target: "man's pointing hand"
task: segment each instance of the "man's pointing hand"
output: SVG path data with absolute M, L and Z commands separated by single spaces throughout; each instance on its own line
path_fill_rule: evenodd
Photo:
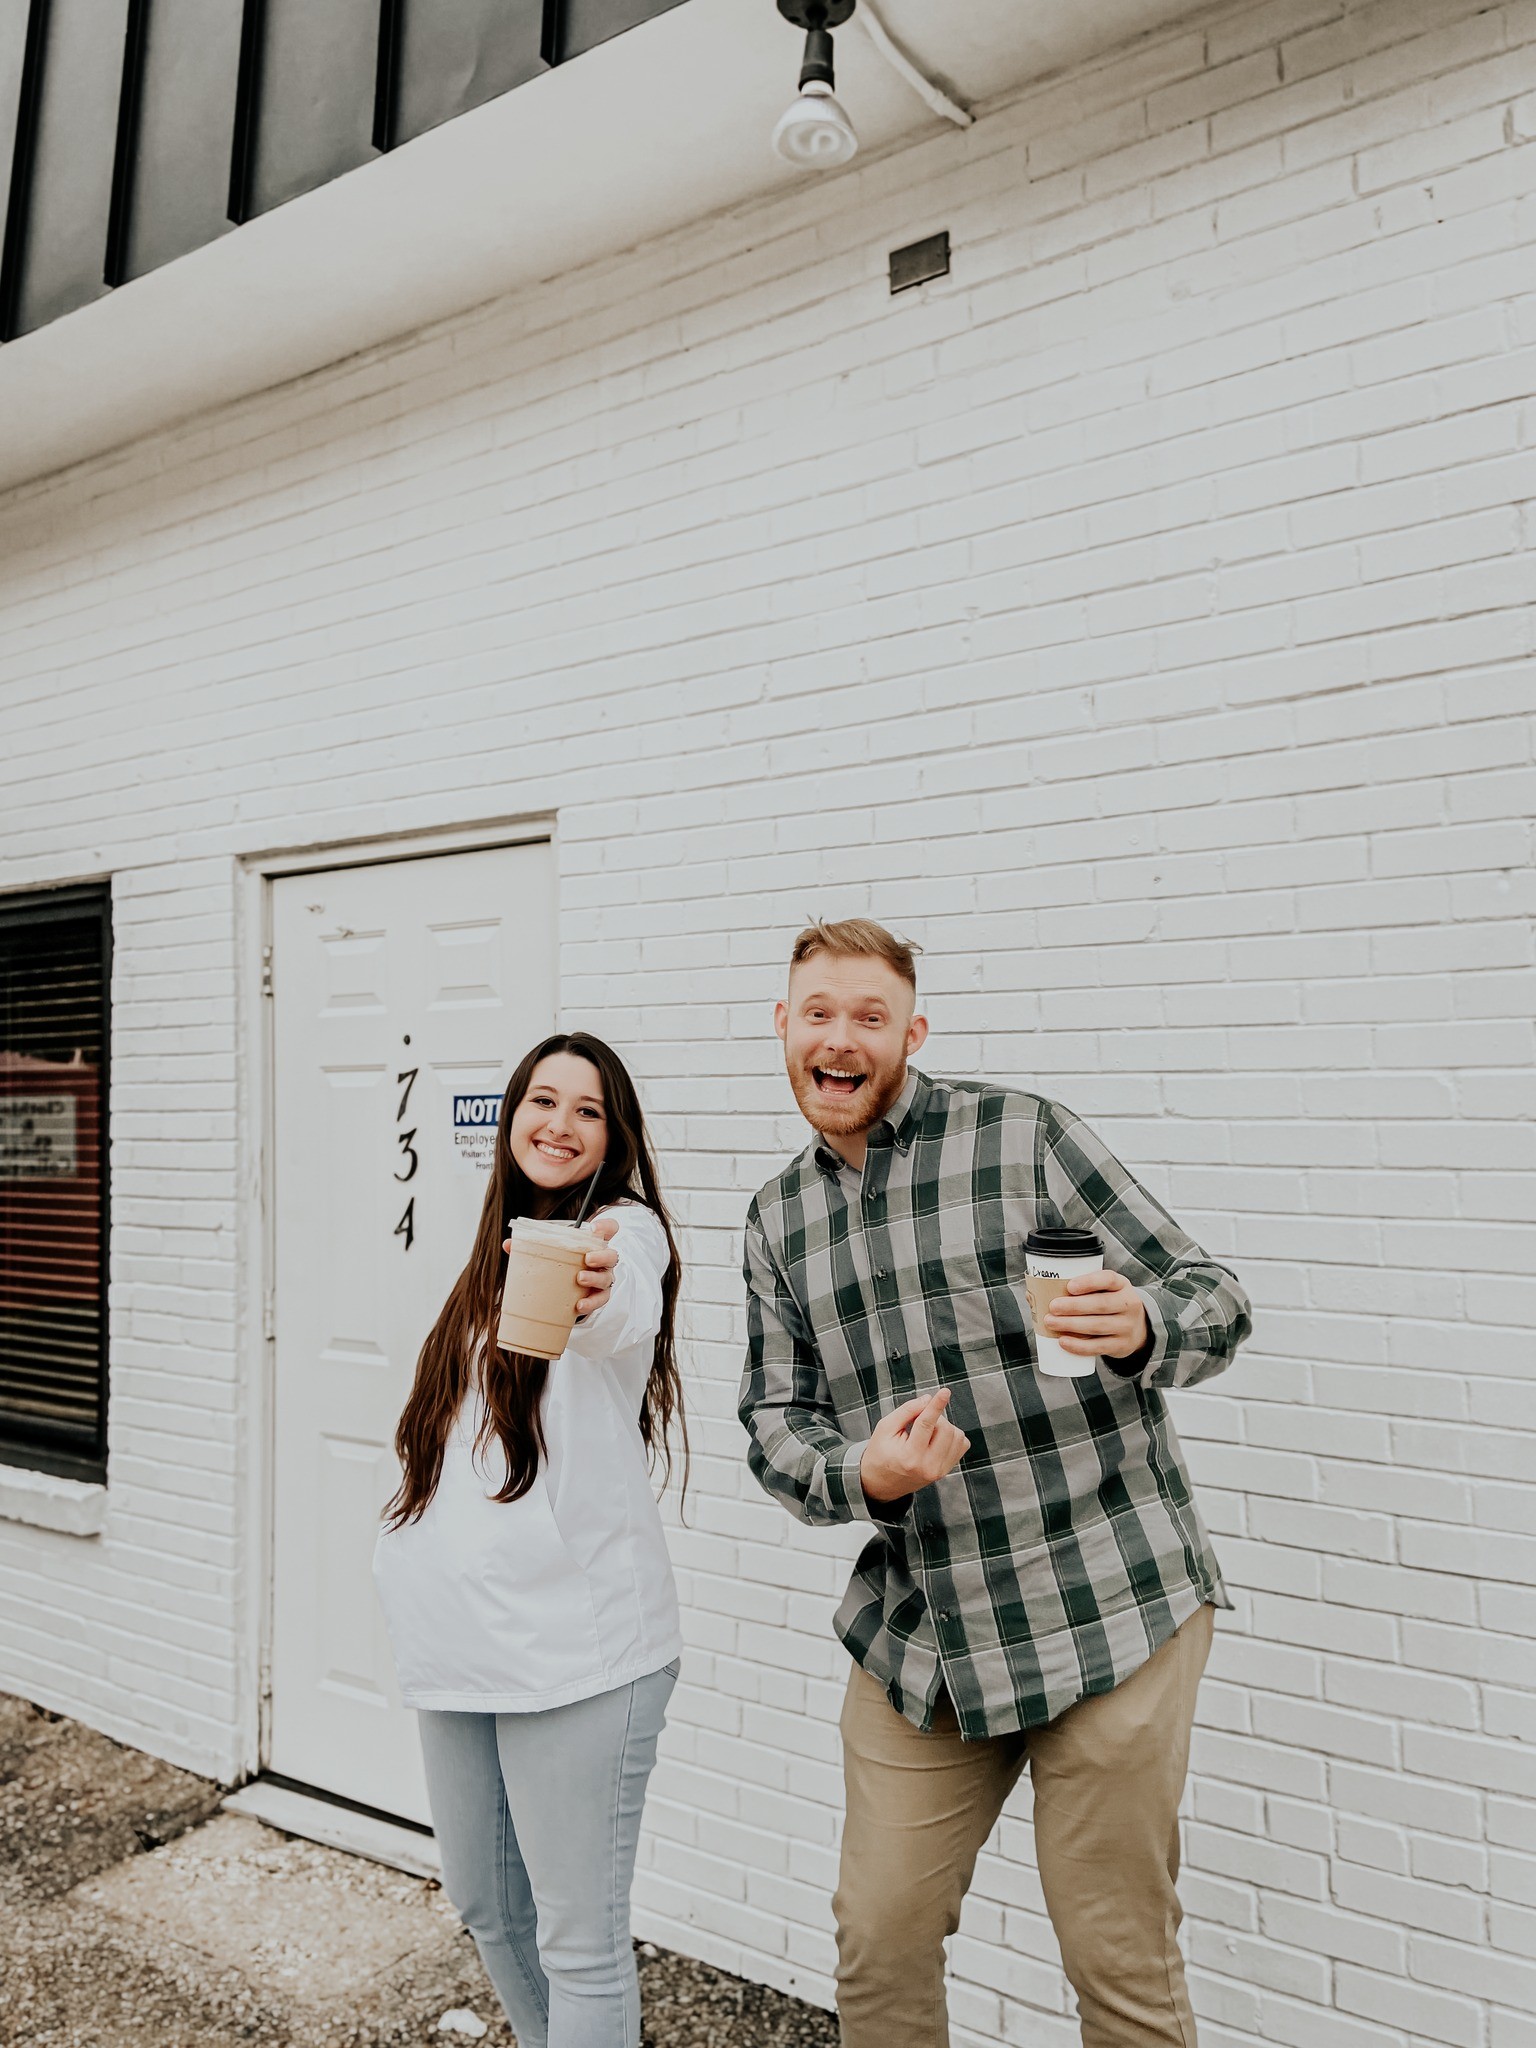
M 969 1439 L 944 1417 L 951 1393 L 946 1388 L 930 1396 L 915 1397 L 882 1419 L 866 1444 L 858 1467 L 865 1498 L 872 1502 L 885 1502 L 902 1498 L 940 1479 L 956 1467 L 970 1447 Z

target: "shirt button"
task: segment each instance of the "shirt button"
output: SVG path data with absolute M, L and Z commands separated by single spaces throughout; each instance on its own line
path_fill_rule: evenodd
M 895 1363 L 899 1362 L 902 1355 L 899 1348 L 892 1347 L 888 1352 L 888 1362 Z
M 941 1622 L 947 1623 L 953 1619 L 953 1611 L 948 1607 L 937 1609 L 937 1619 Z
M 882 1280 L 888 1277 L 888 1271 L 885 1267 L 881 1266 L 875 1269 L 875 1278 Z

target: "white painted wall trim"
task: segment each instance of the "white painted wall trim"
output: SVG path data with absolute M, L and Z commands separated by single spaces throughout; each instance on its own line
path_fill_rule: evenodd
M 286 874 L 374 864 L 496 847 L 552 841 L 556 835 L 554 814 L 540 813 L 465 823 L 455 823 L 369 838 L 319 841 L 306 846 L 241 854 L 241 869 L 261 880 Z
M 107 1504 L 107 1485 L 73 1480 L 25 1468 L 0 1466 L 0 1518 L 77 1536 L 92 1537 L 99 1535 L 104 1524 Z
M 246 1815 L 282 1832 L 334 1847 L 419 1877 L 441 1879 L 441 1857 L 433 1834 L 298 1791 L 291 1787 L 258 1779 L 230 1794 L 223 1802 L 224 1810 Z

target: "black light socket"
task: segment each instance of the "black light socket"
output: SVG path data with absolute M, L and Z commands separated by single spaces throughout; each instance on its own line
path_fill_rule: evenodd
M 778 10 L 784 18 L 807 32 L 800 82 L 801 90 L 810 82 L 823 83 L 830 89 L 834 86 L 832 30 L 844 24 L 854 13 L 857 0 L 778 0 Z
M 833 38 L 829 30 L 822 26 L 808 30 L 798 87 L 802 90 L 811 82 L 819 82 L 831 89 L 835 87 Z

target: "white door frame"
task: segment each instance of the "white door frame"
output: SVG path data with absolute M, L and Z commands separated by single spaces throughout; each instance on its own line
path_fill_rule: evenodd
M 274 1040 L 271 995 L 272 882 L 282 876 L 548 841 L 558 849 L 555 815 L 546 813 L 470 825 L 240 855 L 237 873 L 237 1345 L 242 1456 L 236 1476 L 240 1674 L 235 1750 L 242 1775 L 253 1775 L 266 1766 L 270 1740 L 270 1670 L 273 1615 L 274 1417 Z M 558 947 L 555 968 L 557 1017 L 559 977 Z

